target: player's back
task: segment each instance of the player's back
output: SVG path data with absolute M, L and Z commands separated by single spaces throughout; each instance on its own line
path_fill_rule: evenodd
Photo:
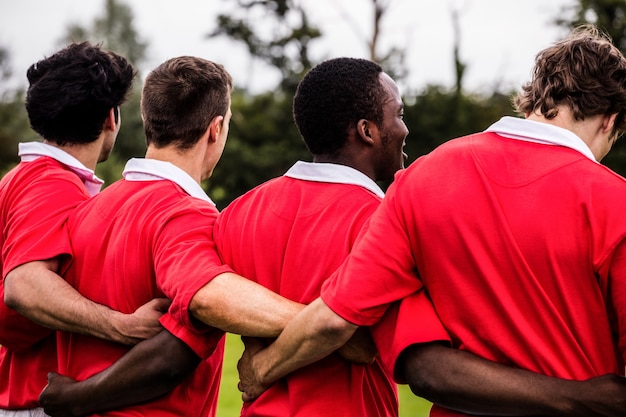
M 380 202 L 380 197 L 365 188 L 351 184 L 308 181 L 283 176 L 272 180 L 254 189 L 237 199 L 221 213 L 215 228 L 215 239 L 222 259 L 238 273 L 290 299 L 307 304 L 319 296 L 321 285 L 346 258 L 360 231 Z M 334 354 L 322 360 L 299 370 L 270 387 L 263 395 L 252 403 L 244 405 L 243 415 L 303 416 L 320 415 L 339 416 L 386 416 L 397 414 L 397 398 L 394 384 L 384 372 L 378 361 L 368 366 L 350 365 Z

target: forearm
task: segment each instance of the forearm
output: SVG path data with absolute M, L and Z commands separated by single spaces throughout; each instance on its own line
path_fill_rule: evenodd
M 604 410 L 598 415 L 591 411 L 596 403 L 609 402 L 603 400 L 601 396 L 609 397 L 608 393 L 614 386 L 603 385 L 594 395 L 593 387 L 585 383 L 553 378 L 489 361 L 469 353 L 436 344 L 414 346 L 406 350 L 398 361 L 398 372 L 403 372 L 408 383 L 415 394 L 444 407 L 470 414 L 508 416 L 557 416 L 561 415 L 578 416 L 605 415 L 606 410 L 618 405 L 600 405 Z M 585 404 L 585 398 L 593 398 L 590 402 Z
M 152 400 L 171 391 L 196 369 L 200 359 L 187 345 L 166 330 L 156 336 L 138 344 L 109 368 L 84 381 L 67 385 L 64 390 L 59 391 L 57 386 L 50 384 L 42 394 L 40 400 L 46 411 L 53 415 L 62 415 L 81 416 L 124 407 Z
M 55 273 L 56 267 L 56 261 L 37 261 L 21 265 L 10 272 L 5 279 L 5 304 L 34 322 L 52 329 L 85 334 L 126 344 L 131 342 L 121 331 L 126 315 L 94 302 L 84 297 L 61 277 Z
M 369 327 L 359 327 L 348 341 L 335 352 L 345 360 L 354 364 L 372 364 L 378 354 L 377 348 L 372 337 Z
M 277 337 L 287 324 L 304 306 L 287 299 L 254 282 L 235 274 L 225 273 L 216 277 L 197 292 L 192 299 L 189 308 L 190 313 L 196 318 L 209 325 L 231 333 L 255 337 Z
M 108 315 L 117 313 L 108 308 L 92 302 L 84 297 L 61 277 L 51 270 L 50 263 L 43 261 L 36 261 L 19 266 L 10 272 L 5 279 L 5 300 L 6 304 L 34 322 L 53 329 L 95 335 L 104 338 L 108 338 L 112 332 L 109 323 Z M 49 296 L 54 293 L 54 297 Z
M 290 322 L 277 340 L 271 345 L 254 358 L 254 367 L 258 381 L 267 386 L 295 370 L 321 359 L 333 352 L 346 343 L 358 328 L 337 315 L 318 298 Z

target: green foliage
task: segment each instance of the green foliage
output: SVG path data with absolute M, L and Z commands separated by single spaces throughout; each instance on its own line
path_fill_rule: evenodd
M 238 91 L 233 94 L 232 105 L 232 116 L 228 140 L 223 155 L 206 187 L 207 191 L 219 208 L 223 208 L 235 198 L 257 185 L 271 178 L 282 175 L 297 159 L 309 160 L 310 156 L 292 120 L 291 111 L 292 97 L 278 93 L 266 93 L 249 97 L 245 92 Z
M 226 36 L 233 40 L 244 43 L 251 55 L 274 67 L 282 73 L 282 89 L 288 91 L 295 91 L 295 87 L 305 72 L 312 68 L 313 64 L 309 56 L 309 45 L 311 41 L 321 36 L 320 30 L 309 22 L 306 12 L 298 3 L 290 0 L 237 0 L 238 8 L 231 14 L 220 14 L 217 19 L 217 28 L 208 35 L 209 37 Z M 273 27 L 269 36 L 262 36 L 261 26 L 266 27 Z
M 409 156 L 409 162 L 429 152 L 446 141 L 453 138 L 484 130 L 503 115 L 514 115 L 509 96 L 495 91 L 491 96 L 470 95 L 458 94 L 456 90 L 451 91 L 440 86 L 430 85 L 422 93 L 413 97 L 405 98 L 405 106 L 404 119 L 410 133 L 407 138 L 405 150 Z
M 595 25 L 607 33 L 611 38 L 614 44 L 624 53 L 626 53 L 626 1 L 622 0 L 579 0 L 563 10 L 563 17 L 555 20 L 556 24 L 568 29 L 568 30 L 582 24 L 590 23 Z M 626 141 L 622 138 L 617 141 L 607 156 L 602 160 L 602 164 L 610 168 L 622 176 L 626 176 Z
M 31 130 L 24 105 L 24 91 L 19 90 L 14 92 L 7 92 L 2 95 L 0 102 L 0 173 L 5 173 L 16 164 L 19 160 L 17 155 L 18 143 L 37 139 L 37 135 Z
M 79 24 L 73 24 L 68 27 L 65 35 L 61 40 L 61 46 L 71 42 L 89 41 L 95 44 L 101 43 L 106 48 L 114 51 L 124 56 L 136 67 L 142 63 L 146 58 L 147 42 L 142 41 L 133 24 L 134 19 L 131 8 L 124 3 L 118 0 L 105 0 L 103 13 L 100 17 L 96 17 L 93 21 L 90 26 L 86 27 Z
M 112 50 L 126 57 L 137 68 L 146 58 L 147 43 L 141 40 L 139 35 L 133 24 L 134 18 L 131 8 L 120 0 L 105 0 L 102 15 L 97 17 L 87 26 L 76 24 L 68 26 L 66 33 L 62 40 L 61 46 L 71 42 L 89 41 L 95 44 L 101 43 L 104 48 Z M 120 178 L 125 162 L 132 157 L 144 157 L 146 149 L 143 127 L 140 113 L 141 77 L 136 77 L 133 89 L 127 102 L 121 108 L 122 126 L 117 138 L 116 144 L 111 156 L 108 161 L 98 166 L 97 173 L 108 184 Z
M 623 0 L 580 0 L 569 7 L 564 8 L 563 14 L 565 17 L 554 20 L 556 24 L 569 29 L 587 23 L 592 23 L 608 33 L 613 40 L 613 42 L 622 52 L 626 52 L 626 2 Z
M 132 92 L 127 102 L 123 104 L 121 108 L 122 126 L 118 135 L 115 146 L 114 151 L 122 160 L 126 160 L 132 157 L 144 157 L 146 150 L 146 144 L 140 110 L 141 90 L 141 85 L 136 81 Z
M 283 75 L 284 82 L 275 91 L 254 95 L 238 90 L 233 95 L 230 134 L 223 156 L 210 180 L 202 185 L 221 209 L 238 196 L 268 179 L 281 175 L 297 160 L 310 160 L 310 156 L 292 121 L 291 104 L 297 82 L 305 72 L 314 65 L 309 56 L 309 43 L 323 35 L 308 19 L 305 10 L 293 0 L 239 0 L 231 13 L 224 13 L 218 18 L 217 27 L 209 36 L 226 36 L 247 46 L 250 54 L 277 68 Z M 509 93 L 496 92 L 480 95 L 464 92 L 458 85 L 453 89 L 431 84 L 419 92 L 405 95 L 405 121 L 410 131 L 406 148 L 410 162 L 451 138 L 483 130 L 504 114 L 513 115 Z M 65 39 L 97 41 L 127 56 L 137 65 L 144 59 L 147 46 L 134 28 L 132 10 L 120 0 L 105 0 L 102 15 L 86 26 L 74 25 L 68 27 Z M 145 142 L 139 109 L 141 82 L 139 77 L 128 102 L 122 107 L 122 127 L 111 159 L 98 167 L 97 172 L 108 184 L 120 178 L 124 162 L 131 157 L 142 157 L 145 152 Z M 30 129 L 24 107 L 23 91 L 5 92 L 0 97 L 0 172 L 5 172 L 17 162 L 17 142 L 39 139 Z M 626 5 L 623 0 L 579 0 L 558 23 L 568 27 L 591 20 L 607 30 L 624 50 L 626 20 L 624 16 Z M 620 139 L 603 162 L 622 175 L 626 175 L 626 140 Z M 9 57 L 0 45 L 0 67 L 4 75 L 10 73 Z M 400 59 L 394 66 L 401 67 L 400 50 L 380 55 Z M 271 32 L 261 30 L 260 21 L 273 23 Z
M 10 59 L 10 54 L 7 48 L 0 46 L 0 80 L 5 80 L 11 76 Z

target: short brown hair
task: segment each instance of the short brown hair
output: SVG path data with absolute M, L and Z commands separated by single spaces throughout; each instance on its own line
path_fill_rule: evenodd
M 231 75 L 220 65 L 201 58 L 189 56 L 183 56 L 167 60 L 149 73 L 145 81 L 142 92 L 141 109 L 147 143 L 160 148 L 174 143 L 179 149 L 187 149 L 193 146 L 205 132 L 211 121 L 218 116 L 225 116 L 230 106 L 230 97 L 233 87 Z
M 558 113 L 557 106 L 564 105 L 570 108 L 576 120 L 583 120 L 587 117 L 604 114 L 618 114 L 613 133 L 621 133 L 625 130 L 626 106 L 626 59 L 617 47 L 613 45 L 609 37 L 592 25 L 583 25 L 573 30 L 567 38 L 540 52 L 536 57 L 532 80 L 523 86 L 522 90 L 513 101 L 517 111 L 527 114 L 537 111 L 548 119 L 553 119 Z

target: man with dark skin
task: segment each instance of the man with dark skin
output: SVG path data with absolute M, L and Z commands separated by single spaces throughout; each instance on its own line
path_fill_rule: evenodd
M 435 402 L 431 416 L 476 414 L 476 406 L 467 400 L 481 401 L 481 395 L 503 390 L 502 400 L 483 401 L 484 411 L 494 415 L 532 414 L 541 415 L 623 415 L 624 364 L 626 360 L 626 254 L 626 222 L 622 211 L 626 204 L 626 180 L 598 163 L 626 128 L 626 57 L 594 27 L 584 27 L 537 54 L 533 77 L 516 99 L 517 110 L 526 118 L 505 117 L 482 132 L 449 141 L 398 174 L 363 236 L 335 275 L 327 280 L 320 296 L 293 319 L 272 345 L 246 357 L 239 370 L 244 399 L 252 400 L 285 375 L 328 354 L 359 326 L 376 324 L 391 304 L 419 290 L 428 293 L 440 319 L 453 338 L 453 346 L 473 354 L 522 369 L 570 380 L 613 384 L 593 400 L 582 388 L 581 397 L 567 402 L 555 396 L 547 409 L 539 404 L 547 392 L 542 388 L 528 391 L 528 402 L 502 406 L 515 378 L 485 370 L 471 376 L 460 362 L 448 369 L 450 357 L 418 362 L 418 346 L 406 352 L 399 369 L 414 391 Z M 440 378 L 436 369 L 444 367 L 452 374 Z M 442 388 L 452 394 L 443 396 L 436 392 Z
M 397 87 L 391 78 L 377 65 L 368 61 L 345 58 L 324 62 L 310 72 L 302 81 L 295 99 L 294 112 L 296 122 L 313 156 L 313 164 L 299 163 L 282 178 L 251 192 L 227 209 L 219 219 L 215 237 L 219 250 L 239 273 L 278 291 L 268 283 L 274 273 L 255 269 L 256 265 L 236 258 L 236 251 L 254 258 L 265 247 L 264 238 L 273 240 L 283 233 L 261 233 L 251 240 L 245 231 L 239 242 L 227 239 L 225 235 L 247 227 L 236 216 L 246 214 L 253 206 L 278 213 L 292 204 L 294 197 L 284 193 L 285 201 L 267 191 L 292 183 L 294 187 L 319 187 L 319 195 L 339 186 L 338 192 L 344 194 L 353 187 L 351 198 L 342 199 L 335 197 L 315 204 L 335 206 L 326 216 L 331 218 L 361 192 L 370 212 L 353 221 L 357 233 L 380 201 L 375 185 L 363 186 L 377 180 L 389 179 L 405 163 L 402 148 L 408 132 L 402 120 L 403 107 Z M 428 371 L 428 377 L 440 382 L 436 389 L 444 405 L 456 400 L 475 413 L 509 412 L 513 415 L 560 415 L 565 407 L 580 403 L 602 401 L 617 392 L 626 394 L 626 388 L 617 381 L 600 379 L 586 383 L 572 383 L 502 366 L 447 347 L 450 338 L 441 330 L 435 336 L 414 334 L 413 339 L 403 341 L 416 353 L 407 364 L 413 376 Z M 51 416 L 80 415 L 95 410 L 84 406 L 102 403 L 98 398 L 124 392 L 129 402 L 141 400 L 132 387 L 142 386 L 142 392 L 157 395 L 166 385 L 155 386 L 164 378 L 154 378 L 168 368 L 177 369 L 179 365 L 172 359 L 184 357 L 180 354 L 163 361 L 163 344 L 147 341 L 135 348 L 109 369 L 94 378 L 78 383 L 58 375 L 50 375 L 50 385 L 42 395 L 42 402 Z M 435 321 L 436 317 L 424 294 L 415 294 L 420 311 L 430 311 L 428 320 Z M 317 400 L 309 399 L 291 405 L 291 413 L 314 408 Z M 349 396 L 336 399 L 355 412 L 376 415 L 376 410 L 355 408 Z M 273 218 L 269 215 L 254 224 L 262 231 L 272 227 Z M 586 415 L 622 415 L 626 410 L 624 406 L 613 409 L 611 414 L 590 413 Z M 253 204 L 266 191 L 272 203 L 257 205 Z M 304 298 L 317 296 L 315 289 L 307 295 L 290 296 L 300 302 L 309 302 Z M 329 264 L 330 271 L 320 273 L 318 286 L 337 265 Z M 284 276 L 280 287 L 293 286 L 292 277 Z M 382 415 L 397 415 L 397 405 L 382 411 Z M 305 382 L 287 379 L 280 383 L 304 386 Z M 417 358 L 433 366 L 428 368 L 416 367 Z M 373 111 L 359 110 L 369 98 Z M 346 172 L 353 172 L 351 186 L 346 185 Z M 344 174 L 342 181 L 327 174 L 339 172 Z M 324 131 L 324 127 L 338 131 L 333 134 L 311 132 Z M 381 385 L 392 389 L 391 380 L 379 381 Z M 298 273 L 306 280 L 308 266 Z M 310 202 L 302 207 L 303 212 L 315 206 Z M 247 411 L 254 415 L 255 404 L 250 404 Z M 281 255 L 281 267 L 290 262 Z M 281 387 L 276 385 L 276 395 L 281 396 Z M 242 242 L 251 243 L 242 252 Z M 318 404 L 317 412 L 327 411 Z M 464 395 L 448 398 L 449 393 Z M 300 376 L 306 382 L 307 372 Z M 459 374 L 472 378 L 458 378 Z M 352 209 L 344 208 L 348 215 Z M 386 391 L 382 388 L 376 395 Z

